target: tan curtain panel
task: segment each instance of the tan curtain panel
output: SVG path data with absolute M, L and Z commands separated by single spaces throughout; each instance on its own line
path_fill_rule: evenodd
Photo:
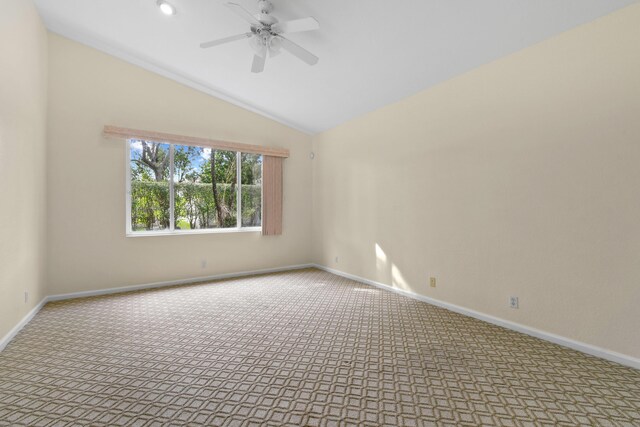
M 282 235 L 283 176 L 283 157 L 263 156 L 263 207 L 262 230 L 262 235 Z

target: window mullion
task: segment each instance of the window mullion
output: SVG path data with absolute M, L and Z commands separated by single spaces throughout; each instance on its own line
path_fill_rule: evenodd
M 169 170 L 170 174 L 169 181 L 169 190 L 170 212 L 170 231 L 173 232 L 174 230 L 175 216 L 174 207 L 175 209 L 174 190 L 174 145 L 170 143 L 169 150 L 169 154 L 170 158 L 169 160 L 170 166 Z
M 126 159 L 126 201 L 125 199 L 126 207 L 126 233 L 132 233 L 133 228 L 132 221 L 132 216 L 131 211 L 132 207 L 131 180 L 131 140 L 127 140 L 125 153 Z
M 237 228 L 241 228 L 242 224 L 242 219 L 241 215 L 242 211 L 242 205 L 241 174 L 241 152 L 236 152 L 236 159 L 237 179 L 236 177 L 237 183 L 236 197 L 237 213 Z

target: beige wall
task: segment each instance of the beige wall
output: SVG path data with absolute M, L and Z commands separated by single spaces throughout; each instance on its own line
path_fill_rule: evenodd
M 33 5 L 23 0 L 3 1 L 0 19 L 0 241 L 0 338 L 6 335 L 44 297 L 44 250 L 45 168 L 46 86 L 47 55 L 46 32 Z M 25 304 L 24 291 L 29 292 L 29 299 Z
M 640 109 L 640 5 L 635 5 L 478 69 L 402 101 L 349 122 L 314 138 L 314 238 L 316 262 L 339 270 L 634 357 L 640 357 Z M 520 310 L 508 309 L 508 296 L 519 296 Z M 428 276 L 437 276 L 437 288 L 428 287 Z
M 270 120 L 184 86 L 62 37 L 50 34 L 49 113 L 48 129 L 51 148 L 48 154 L 48 215 L 49 231 L 48 294 L 54 294 L 108 288 L 300 264 L 310 261 L 311 219 L 310 137 Z M 258 232 L 125 238 L 125 142 L 104 139 L 100 134 L 105 124 L 288 148 L 292 154 L 285 162 L 284 232 L 282 236 L 261 236 Z M 207 260 L 207 268 L 201 268 L 201 259 Z

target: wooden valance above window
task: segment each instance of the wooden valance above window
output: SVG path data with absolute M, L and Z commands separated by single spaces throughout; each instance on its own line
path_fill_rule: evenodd
M 239 151 L 244 153 L 259 154 L 265 156 L 284 158 L 289 158 L 289 150 L 284 148 L 263 146 L 223 141 L 197 137 L 193 137 L 150 131 L 140 130 L 111 126 L 105 126 L 103 132 L 104 136 L 108 137 L 128 140 L 133 139 L 193 146 L 207 146 L 218 150 L 233 151 Z

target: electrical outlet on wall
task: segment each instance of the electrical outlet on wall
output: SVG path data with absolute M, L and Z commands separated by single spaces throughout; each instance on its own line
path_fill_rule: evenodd
M 519 300 L 517 296 L 511 296 L 509 299 L 509 304 L 510 308 L 514 309 L 518 309 L 519 307 Z
M 429 280 L 430 287 L 435 288 L 436 286 L 436 278 L 434 277 L 430 277 Z

